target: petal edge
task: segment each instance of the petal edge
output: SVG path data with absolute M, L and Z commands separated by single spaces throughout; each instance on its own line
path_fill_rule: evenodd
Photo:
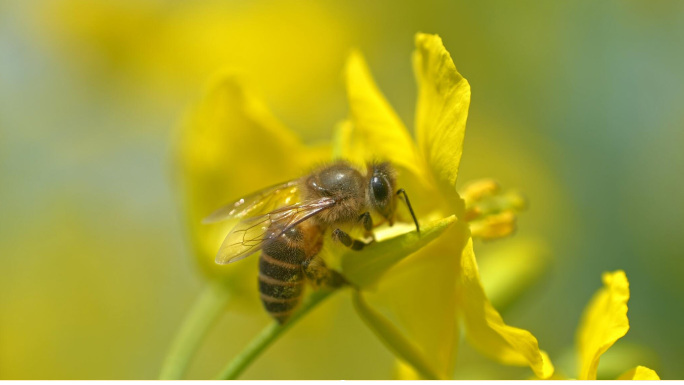
M 649 368 L 642 366 L 637 366 L 618 377 L 617 380 L 661 380 L 657 373 L 653 370 Z
M 344 157 L 354 162 L 363 164 L 374 158 L 391 161 L 394 165 L 407 170 L 416 176 L 423 177 L 425 173 L 410 135 L 398 116 L 376 85 L 361 53 L 353 50 L 348 59 L 345 69 L 345 78 L 350 109 L 351 136 L 342 150 Z
M 629 283 L 623 270 L 619 270 L 614 272 L 606 273 L 602 276 L 604 287 L 598 290 L 585 309 L 577 334 L 577 343 L 580 362 L 579 380 L 595 380 L 600 357 L 604 353 L 619 339 L 625 335 L 629 329 L 629 321 L 627 315 L 628 308 L 627 304 L 630 296 Z
M 449 53 L 444 46 L 439 36 L 419 33 L 415 39 L 416 49 L 413 55 L 414 70 L 418 85 L 418 100 L 416 110 L 416 138 L 420 149 L 438 183 L 449 195 L 453 194 L 462 152 L 471 93 L 469 83 L 457 70 Z
M 473 346 L 485 354 L 504 364 L 519 366 L 529 366 L 534 372 L 537 377 L 544 379 L 553 375 L 554 368 L 547 354 L 539 349 L 538 341 L 529 331 L 511 326 L 505 324 L 502 318 L 486 297 L 480 278 L 473 250 L 472 238 L 470 238 L 462 253 L 461 260 L 461 275 L 456 294 L 466 328 L 466 336 Z

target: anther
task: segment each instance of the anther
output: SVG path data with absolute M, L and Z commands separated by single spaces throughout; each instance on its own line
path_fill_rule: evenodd
M 527 208 L 527 201 L 520 193 L 514 190 L 503 191 L 498 183 L 491 179 L 483 179 L 468 183 L 461 193 L 466 205 L 465 219 L 469 224 L 473 236 L 488 239 L 502 238 L 509 235 L 515 231 L 516 221 L 516 214 Z
M 505 211 L 500 213 L 488 216 L 482 219 L 475 221 L 469 223 L 471 231 L 472 237 L 478 237 L 484 240 L 491 240 L 505 237 L 513 233 L 516 228 L 516 215 L 511 211 Z

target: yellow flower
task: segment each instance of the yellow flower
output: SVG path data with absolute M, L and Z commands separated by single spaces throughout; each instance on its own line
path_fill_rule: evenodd
M 333 147 L 333 155 L 360 163 L 375 158 L 391 161 L 400 171 L 399 185 L 407 189 L 422 222 L 422 233 L 416 234 L 408 224 L 378 231 L 379 242 L 359 253 L 338 248 L 327 256 L 355 286 L 363 290 L 354 297 L 357 310 L 390 347 L 424 376 L 450 379 L 461 333 L 459 324 L 463 322 L 469 341 L 487 355 L 505 364 L 530 366 L 539 377 L 549 377 L 554 370 L 530 332 L 505 324 L 484 293 L 473 251 L 470 229 L 466 220 L 466 208 L 455 188 L 470 97 L 469 84 L 458 72 L 438 37 L 419 33 L 414 61 L 420 87 L 416 125 L 417 147 L 397 116 L 377 89 L 359 53 L 351 54 L 346 69 L 351 118 L 339 126 Z M 289 131 L 232 75 L 222 73 L 212 82 L 203 99 L 186 118 L 177 141 L 177 164 L 184 208 L 197 262 L 205 273 L 252 303 L 257 303 L 254 282 L 256 258 L 229 265 L 215 265 L 214 257 L 223 238 L 233 224 L 200 225 L 202 218 L 231 199 L 303 174 L 320 161 L 332 158 L 327 146 L 306 147 Z M 387 307 L 368 305 L 364 296 Z M 424 246 L 421 250 L 407 260 L 402 259 Z M 390 300 L 378 300 L 383 295 L 392 296 Z M 393 318 L 384 322 L 381 313 Z
M 376 86 L 361 55 L 355 51 L 349 58 L 346 69 L 346 78 L 350 107 L 350 119 L 339 128 L 335 153 L 358 163 L 377 158 L 391 161 L 400 170 L 399 185 L 406 187 L 421 217 L 447 217 L 454 214 L 458 220 L 439 239 L 398 264 L 379 282 L 376 296 L 392 296 L 383 301 L 386 313 L 394 317 L 417 345 L 439 378 L 451 378 L 460 332 L 459 323 L 464 323 L 467 340 L 480 351 L 504 364 L 530 366 L 536 375 L 545 378 L 552 375 L 553 367 L 545 353 L 539 350 L 536 338 L 527 331 L 506 325 L 485 295 L 475 259 L 470 229 L 465 221 L 465 207 L 456 190 L 456 185 L 470 99 L 470 86 L 457 70 L 441 39 L 435 35 L 417 34 L 413 61 L 419 89 L 416 113 L 415 130 L 417 146 L 413 144 L 411 136 Z M 368 312 L 366 320 L 371 325 L 376 313 Z M 365 306 L 362 297 L 358 304 Z M 385 322 L 378 321 L 376 327 Z
M 612 272 L 603 273 L 602 280 L 604 286 L 596 292 L 584 311 L 576 336 L 579 380 L 596 380 L 598 367 L 601 356 L 619 339 L 623 337 L 629 329 L 629 321 L 627 316 L 628 308 L 627 304 L 630 296 L 629 283 L 623 270 Z M 644 366 L 639 365 L 625 372 L 616 379 L 621 380 L 656 380 L 660 379 L 655 371 Z M 553 379 L 566 379 L 561 375 L 556 373 Z
M 629 321 L 627 315 L 628 308 L 627 303 L 630 296 L 628 280 L 624 272 L 620 270 L 610 273 L 604 273 L 602 277 L 604 287 L 597 291 L 585 310 L 577 334 L 577 349 L 579 356 L 579 380 L 596 380 L 600 357 L 619 339 L 625 335 L 629 329 Z M 658 380 L 659 376 L 652 370 L 643 366 L 638 366 L 622 374 L 618 379 L 625 380 Z

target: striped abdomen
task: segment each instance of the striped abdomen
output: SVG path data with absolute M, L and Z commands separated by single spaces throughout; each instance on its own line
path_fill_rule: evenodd
M 305 222 L 289 230 L 277 239 L 269 243 L 263 247 L 259 263 L 259 290 L 262 302 L 268 313 L 281 324 L 287 320 L 299 303 L 302 295 L 304 280 L 303 263 L 312 258 L 319 252 L 322 243 L 319 228 L 315 225 Z

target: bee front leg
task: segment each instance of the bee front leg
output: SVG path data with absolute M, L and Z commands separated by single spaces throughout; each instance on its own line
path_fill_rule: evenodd
M 364 231 L 364 236 L 370 238 L 373 242 L 375 239 L 375 237 L 373 232 L 372 232 L 374 225 L 370 212 L 365 212 L 359 216 L 359 221 L 363 224 L 365 232 Z
M 334 270 L 328 268 L 323 259 L 318 256 L 317 256 L 305 261 L 302 265 L 304 274 L 309 281 L 316 287 L 324 285 L 334 288 L 339 287 L 347 283 L 346 279 L 341 274 Z
M 339 241 L 344 245 L 354 250 L 359 251 L 363 249 L 366 246 L 372 243 L 374 240 L 369 241 L 371 242 L 366 242 L 352 238 L 349 234 L 338 228 L 332 232 L 332 237 L 335 241 Z

